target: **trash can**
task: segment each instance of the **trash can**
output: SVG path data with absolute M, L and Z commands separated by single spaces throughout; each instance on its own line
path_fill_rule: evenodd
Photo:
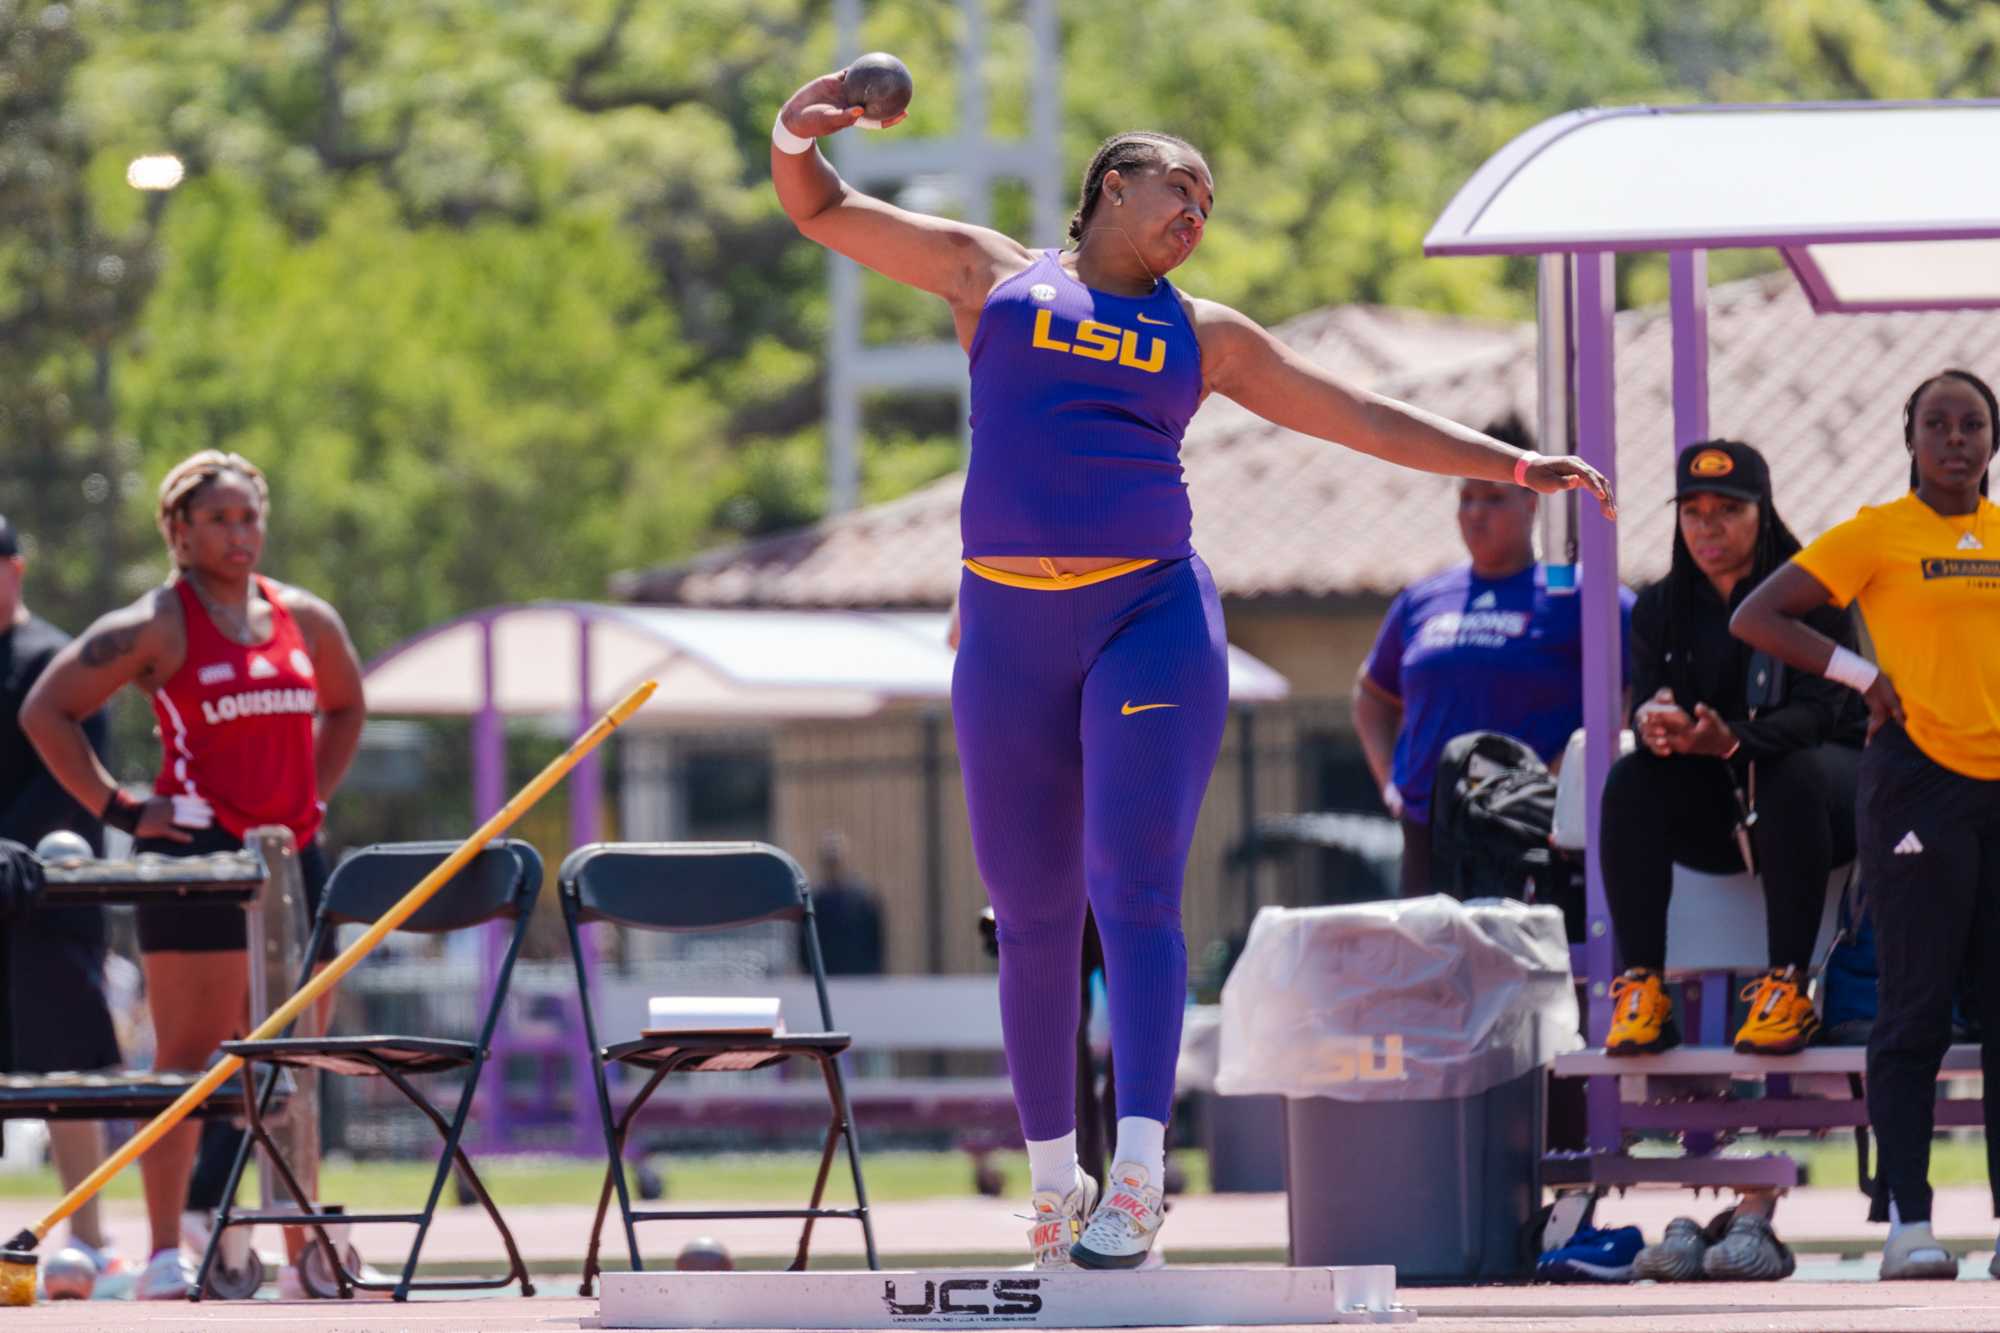
M 1182 1025 L 1182 1042 L 1176 1070 L 1176 1093 L 1190 1098 L 1199 1142 L 1209 1158 L 1209 1190 L 1214 1193 L 1274 1193 L 1285 1189 L 1285 1100 L 1278 1095 L 1224 1096 L 1214 1090 L 1219 1055 L 1221 1012 L 1220 1005 L 1198 1005 L 1187 1008 Z
M 1223 989 L 1216 1091 L 1227 1096 L 1283 1096 L 1292 1265 L 1392 1264 L 1401 1281 L 1463 1282 L 1524 1276 L 1533 1269 L 1521 1237 L 1540 1202 L 1546 1070 L 1557 1054 L 1581 1047 L 1564 924 L 1558 909 L 1500 900 L 1464 902 L 1433 896 L 1336 907 L 1262 910 Z

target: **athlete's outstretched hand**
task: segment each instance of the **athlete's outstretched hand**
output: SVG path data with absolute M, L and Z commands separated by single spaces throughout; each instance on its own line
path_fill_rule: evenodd
M 1586 490 L 1596 498 L 1605 517 L 1616 519 L 1617 506 L 1607 481 L 1595 468 L 1577 456 L 1536 457 L 1522 472 L 1524 483 L 1531 489 L 1542 494 L 1552 494 L 1580 488 Z
M 823 137 L 854 125 L 866 114 L 863 106 L 848 106 L 844 90 L 844 71 L 836 71 L 812 80 L 794 93 L 781 110 L 779 118 L 787 130 L 803 138 Z M 908 115 L 907 110 L 883 122 L 883 129 L 898 123 Z

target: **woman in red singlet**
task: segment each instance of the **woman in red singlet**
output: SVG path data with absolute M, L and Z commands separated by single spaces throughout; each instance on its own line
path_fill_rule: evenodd
M 339 615 L 320 598 L 256 574 L 265 536 L 269 491 L 260 470 L 239 455 L 199 452 L 169 471 L 159 490 L 158 524 L 175 566 L 174 578 L 124 609 L 107 614 L 55 657 L 22 707 L 20 720 L 53 774 L 76 799 L 135 837 L 137 850 L 189 855 L 236 849 L 253 826 L 284 825 L 296 838 L 310 906 L 315 907 L 327 870 L 317 836 L 328 796 L 345 773 L 357 749 L 365 713 L 359 660 Z M 199 1069 L 246 1025 L 248 981 L 243 913 L 235 906 L 176 903 L 140 908 L 139 939 L 156 1038 L 156 1068 Z M 170 1132 L 141 1159 L 152 1238 L 152 1258 L 134 1294 L 141 1298 L 186 1298 L 192 1266 L 181 1254 L 181 1215 L 199 1135 L 191 1121 Z M 141 799 L 120 789 L 87 743 L 80 722 L 128 683 L 152 696 L 164 758 L 152 796 Z

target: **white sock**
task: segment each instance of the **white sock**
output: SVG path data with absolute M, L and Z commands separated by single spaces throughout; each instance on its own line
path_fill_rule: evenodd
M 1911 1228 L 1920 1227 L 1929 1230 L 1931 1224 L 1929 1220 L 1913 1222 L 1904 1222 L 1893 1198 L 1889 1206 L 1890 1230 L 1890 1239 L 1894 1240 L 1899 1234 Z M 1912 1252 L 1912 1257 L 1934 1253 L 1942 1254 L 1946 1253 L 1941 1246 L 1928 1246 Z
M 1065 1195 L 1075 1188 L 1079 1169 L 1076 1151 L 1076 1132 L 1072 1130 L 1066 1134 L 1049 1140 L 1026 1140 L 1031 1178 L 1031 1191 L 1036 1192 L 1052 1191 Z
M 1147 1170 L 1148 1183 L 1155 1188 L 1160 1188 L 1164 1171 L 1164 1141 L 1166 1126 L 1164 1122 L 1149 1117 L 1119 1117 L 1113 1163 L 1133 1162 Z
M 171 1253 L 178 1254 L 180 1249 L 176 1246 L 163 1248 L 153 1252 L 149 1259 L 149 1263 L 158 1259 L 161 1255 Z

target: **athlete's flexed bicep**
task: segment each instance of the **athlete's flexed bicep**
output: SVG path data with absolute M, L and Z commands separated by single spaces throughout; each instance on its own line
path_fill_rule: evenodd
M 131 605 L 101 617 L 84 634 L 60 650 L 30 690 L 20 709 L 19 722 L 53 777 L 86 809 L 102 813 L 117 783 L 89 742 L 82 722 L 128 683 L 150 691 L 174 673 L 185 653 L 185 632 L 172 596 L 155 589 Z M 163 797 L 141 822 L 140 833 L 185 838 L 163 832 L 172 821 Z
M 994 284 L 1034 262 L 1027 248 L 993 229 L 905 210 L 849 187 L 814 146 L 794 155 L 774 145 L 771 154 L 772 175 L 782 207 L 804 235 L 892 279 L 944 298 L 958 315 L 975 316 Z M 861 109 L 845 107 L 840 72 L 818 78 L 797 91 L 779 114 L 783 128 L 802 139 L 818 139 L 853 125 Z M 962 339 L 968 330 L 961 320 Z

